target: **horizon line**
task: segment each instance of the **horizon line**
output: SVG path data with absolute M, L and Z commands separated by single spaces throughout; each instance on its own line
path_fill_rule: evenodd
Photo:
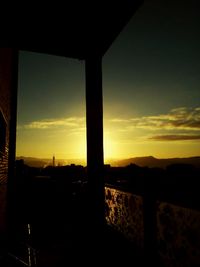
M 142 156 L 132 156 L 126 157 L 108 158 L 104 159 L 104 162 L 110 160 L 122 160 L 136 158 L 148 158 L 163 159 L 167 159 L 184 158 L 191 158 L 200 157 L 200 153 L 199 155 L 189 156 L 181 156 L 165 157 L 158 157 L 150 155 Z M 53 159 L 53 155 L 52 157 L 44 157 L 28 156 L 20 156 L 16 155 L 16 158 L 32 158 L 36 159 L 51 160 Z M 87 159 L 85 158 L 57 158 L 55 157 L 56 160 L 64 160 L 69 161 L 74 160 L 85 161 L 86 163 Z

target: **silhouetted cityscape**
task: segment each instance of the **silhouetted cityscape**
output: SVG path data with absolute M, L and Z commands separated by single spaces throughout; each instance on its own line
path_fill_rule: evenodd
M 108 164 L 104 164 L 105 198 L 105 217 L 108 224 L 119 233 L 123 234 L 120 239 L 123 245 L 126 239 L 133 246 L 142 249 L 144 240 L 141 235 L 144 229 L 136 233 L 134 227 L 142 227 L 141 223 L 152 223 L 150 219 L 139 218 L 143 213 L 150 212 L 159 218 L 156 224 L 159 231 L 164 227 L 169 227 L 169 231 L 175 231 L 174 226 L 170 223 L 180 224 L 181 216 L 185 216 L 185 209 L 191 210 L 191 219 L 196 216 L 192 211 L 199 210 L 199 206 L 200 200 L 198 192 L 198 187 L 200 168 L 192 164 L 180 163 L 173 163 L 164 168 L 154 167 L 141 167 L 135 164 L 130 164 L 123 167 L 114 167 Z M 17 213 L 20 219 L 18 223 L 22 226 L 27 221 L 32 221 L 31 225 L 34 235 L 32 242 L 37 246 L 43 242 L 56 242 L 58 236 L 65 236 L 69 234 L 69 228 L 72 223 L 76 230 L 76 234 L 80 237 L 82 231 L 88 227 L 88 221 L 83 219 L 89 216 L 90 211 L 86 208 L 90 205 L 91 200 L 88 195 L 88 189 L 87 167 L 73 164 L 64 166 L 53 166 L 56 160 L 54 156 L 51 166 L 47 166 L 43 168 L 31 167 L 25 164 L 23 159 L 16 160 L 16 172 L 17 182 L 16 187 L 17 201 L 15 205 Z M 167 246 L 171 246 L 168 234 L 166 236 L 158 238 L 159 242 L 164 242 Z M 163 250 L 161 243 L 156 250 L 162 260 L 162 254 L 167 254 L 167 248 Z M 195 237 L 191 236 L 191 241 L 187 241 L 189 246 L 195 251 L 199 249 L 190 242 L 195 242 Z M 187 225 L 189 231 L 195 227 L 195 220 Z M 145 200 L 148 203 L 156 203 L 146 206 Z M 129 216 L 134 218 L 131 223 Z M 81 218 L 81 229 L 79 224 Z M 86 239 L 89 237 L 81 236 Z M 154 211 L 155 204 L 157 207 Z M 169 218 L 172 222 L 168 222 Z M 190 231 L 186 234 L 190 235 Z
M 185 204 L 197 207 L 199 205 L 197 192 L 200 169 L 199 161 L 200 157 L 194 157 L 186 159 L 164 160 L 167 162 L 175 162 L 163 167 L 147 167 L 149 166 L 142 167 L 132 163 L 126 166 L 122 166 L 118 167 L 107 164 L 104 165 L 104 178 L 105 184 L 114 187 L 134 193 L 142 194 L 147 183 L 151 190 L 156 196 L 158 198 L 163 200 L 165 199 L 177 202 L 188 202 L 183 204 Z M 49 181 L 49 183 L 53 182 L 62 188 L 63 192 L 73 186 L 80 192 L 80 188 L 86 190 L 88 181 L 87 174 L 87 167 L 85 166 L 73 164 L 62 166 L 55 166 L 56 161 L 54 156 L 53 159 L 49 166 L 43 167 L 32 167 L 25 164 L 23 159 L 16 160 L 16 170 L 17 180 L 22 188 L 24 187 L 23 182 L 26 184 L 31 181 L 35 181 L 39 187 L 40 181 Z M 163 163 L 161 159 L 161 163 L 156 164 L 163 166 Z M 195 164 L 187 163 L 183 162 L 192 162 Z M 152 156 L 150 160 L 154 159 Z M 143 159 L 143 163 L 144 165 L 144 156 Z M 145 159 L 149 159 L 147 156 Z

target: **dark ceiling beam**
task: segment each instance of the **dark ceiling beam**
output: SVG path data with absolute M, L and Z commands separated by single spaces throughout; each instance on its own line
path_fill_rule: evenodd
M 19 49 L 29 51 L 67 57 L 82 59 L 92 58 L 90 56 L 103 56 L 134 14 L 138 8 L 143 2 L 143 0 L 124 0 L 122 1 L 116 1 L 112 6 L 108 6 L 107 2 L 101 1 L 95 1 L 95 3 L 88 8 L 84 5 L 85 1 L 83 2 L 81 6 L 71 8 L 71 7 L 65 9 L 70 11 L 64 15 L 60 14 L 60 17 L 56 20 L 52 20 L 47 14 L 46 23 L 39 17 L 34 27 L 30 27 L 28 31 L 24 28 L 19 28 L 18 35 L 18 39 L 20 42 Z M 32 44 L 36 45 L 37 48 L 32 48 Z M 53 46 L 56 48 L 48 48 Z

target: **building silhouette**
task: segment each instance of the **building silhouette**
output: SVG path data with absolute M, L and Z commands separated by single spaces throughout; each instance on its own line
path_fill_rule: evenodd
M 53 162 L 52 166 L 55 167 L 56 166 L 55 161 L 55 155 L 53 155 L 53 159 L 52 164 Z

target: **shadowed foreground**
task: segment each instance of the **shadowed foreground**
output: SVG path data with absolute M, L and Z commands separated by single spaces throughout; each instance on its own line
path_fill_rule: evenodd
M 129 266 L 131 262 L 136 266 L 144 266 L 143 258 L 143 252 L 134 246 L 119 233 L 115 232 L 110 226 L 106 225 L 102 228 L 95 228 L 92 222 L 92 217 L 87 208 L 88 207 L 86 198 L 81 197 L 81 198 L 72 197 L 68 212 L 63 221 L 58 221 L 54 218 L 50 221 L 33 221 L 33 223 L 29 224 L 20 225 L 18 231 L 15 231 L 15 234 L 10 237 L 7 245 L 1 258 L 1 262 L 0 266 L 4 267 L 17 266 L 57 267 L 68 266 L 89 265 L 89 266 L 113 264 L 123 264 L 123 266 Z

